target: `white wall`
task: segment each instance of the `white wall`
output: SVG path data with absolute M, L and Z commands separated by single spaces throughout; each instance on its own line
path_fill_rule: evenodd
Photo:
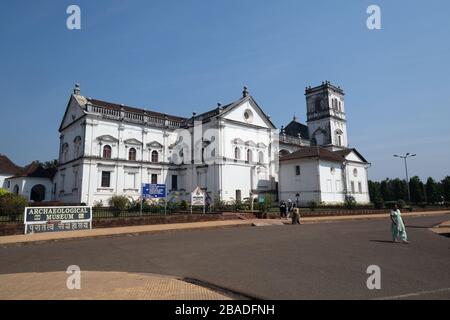
M 293 202 L 297 200 L 296 194 L 300 193 L 299 202 L 300 205 L 305 205 L 311 201 L 321 202 L 320 184 L 320 180 L 318 168 L 318 160 L 314 159 L 298 159 L 296 160 L 280 161 L 279 180 L 279 199 L 286 201 L 290 198 Z M 300 166 L 300 175 L 296 175 L 296 166 Z

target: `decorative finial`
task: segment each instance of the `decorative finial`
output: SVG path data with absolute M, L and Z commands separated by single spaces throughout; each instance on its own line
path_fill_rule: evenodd
M 294 112 L 293 121 L 296 121 L 297 123 L 297 118 L 295 113 Z
M 80 93 L 80 87 L 79 83 L 75 83 L 75 87 L 73 91 L 73 92 L 75 95 L 79 95 Z
M 243 89 L 243 97 L 247 97 L 249 94 L 249 92 L 247 86 L 244 86 Z

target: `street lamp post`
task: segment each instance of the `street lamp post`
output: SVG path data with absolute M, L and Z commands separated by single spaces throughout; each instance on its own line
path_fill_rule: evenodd
M 406 176 L 406 180 L 408 196 L 408 202 L 411 203 L 411 199 L 409 183 L 408 171 L 407 162 L 407 158 L 413 157 L 417 155 L 415 154 L 406 153 L 404 156 L 398 155 L 394 155 L 394 157 L 396 157 L 404 159 L 405 168 Z

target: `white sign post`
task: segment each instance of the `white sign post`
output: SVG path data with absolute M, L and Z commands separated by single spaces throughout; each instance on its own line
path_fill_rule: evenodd
M 205 194 L 203 190 L 199 187 L 195 187 L 197 188 L 191 193 L 191 215 L 193 206 L 203 206 L 203 214 L 205 214 Z

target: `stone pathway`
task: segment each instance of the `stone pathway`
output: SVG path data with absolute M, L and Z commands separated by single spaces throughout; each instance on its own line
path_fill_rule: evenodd
M 212 290 L 171 277 L 147 274 L 141 274 L 121 272 L 111 272 L 81 271 L 81 289 L 68 289 L 66 283 L 70 275 L 63 272 L 29 273 L 8 274 L 0 275 L 0 300 L 69 300 L 73 299 L 90 300 L 211 300 L 228 300 L 232 298 Z

